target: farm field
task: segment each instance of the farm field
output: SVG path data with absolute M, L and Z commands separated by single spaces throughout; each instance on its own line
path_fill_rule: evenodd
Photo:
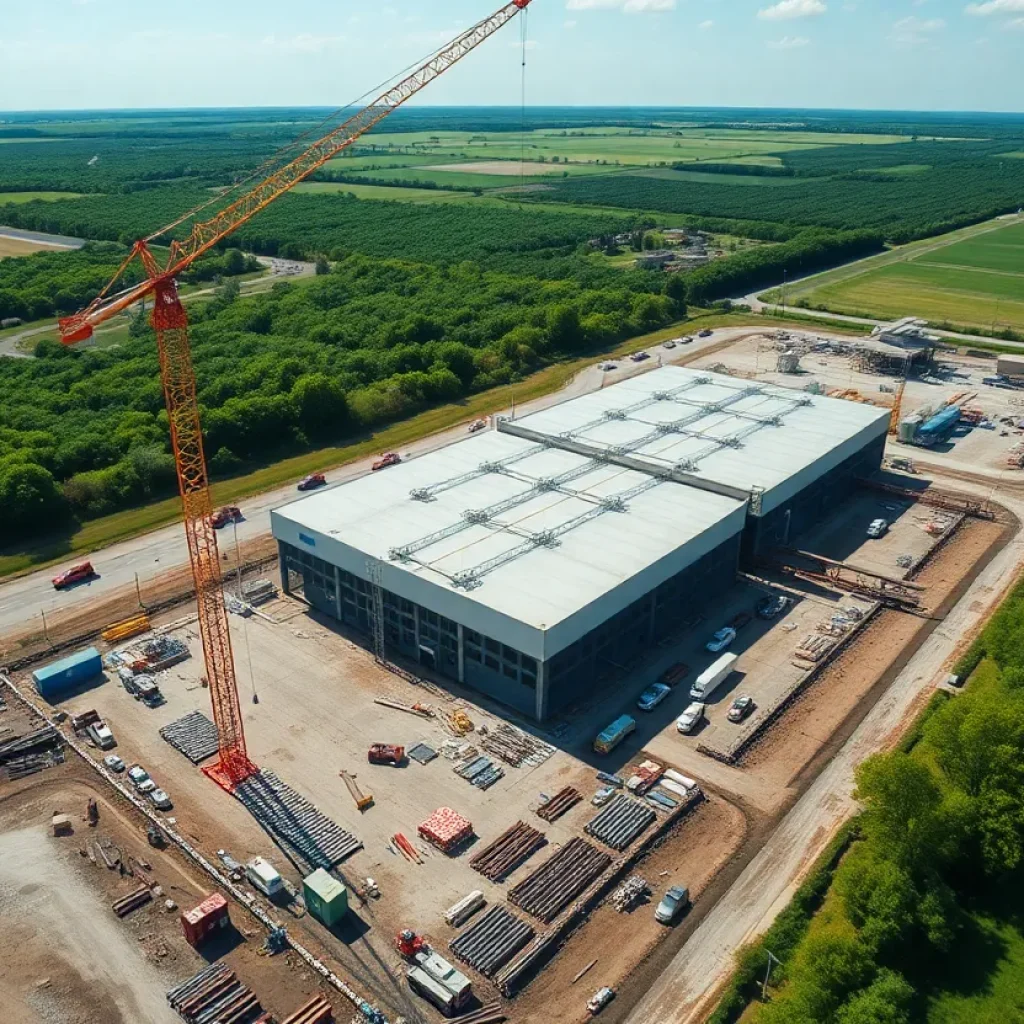
M 73 192 L 27 191 L 25 192 L 0 192 L 0 206 L 11 204 L 17 204 L 29 202 L 34 200 L 51 201 L 80 198 L 82 193 Z
M 301 194 L 329 194 L 350 193 L 361 199 L 390 200 L 404 202 L 438 202 L 450 199 L 467 199 L 464 194 L 436 189 L 422 189 L 363 184 L 332 182 L 304 182 L 295 187 L 294 192 Z
M 0 259 L 25 256 L 38 252 L 59 250 L 64 247 L 54 245 L 50 245 L 43 242 L 19 238 L 13 238 L 0 235 Z
M 837 312 L 897 318 L 909 315 L 921 316 L 935 323 L 944 322 L 971 327 L 1024 329 L 1024 223 L 1019 222 L 968 233 L 954 233 L 947 245 L 921 244 L 866 262 L 859 270 L 848 268 L 800 283 L 789 292 L 790 301 Z

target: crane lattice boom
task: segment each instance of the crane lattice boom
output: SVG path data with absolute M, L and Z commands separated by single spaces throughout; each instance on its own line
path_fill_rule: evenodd
M 169 262 L 161 270 L 146 243 L 190 220 L 191 213 L 144 240 L 137 242 L 111 282 L 84 311 L 60 321 L 62 342 L 70 345 L 91 337 L 93 328 L 152 293 L 154 298 L 152 317 L 159 352 L 162 381 L 183 508 L 183 515 L 198 609 L 198 617 L 219 749 L 218 762 L 202 770 L 229 791 L 257 770 L 247 753 L 217 543 L 189 340 L 187 314 L 179 298 L 175 278 L 203 254 L 376 125 L 492 35 L 528 5 L 532 0 L 514 0 L 465 32 L 412 73 L 337 128 L 306 148 L 302 154 L 269 176 L 210 219 L 194 225 L 185 239 L 172 241 Z M 143 264 L 146 280 L 120 293 L 113 292 L 125 269 L 136 256 Z

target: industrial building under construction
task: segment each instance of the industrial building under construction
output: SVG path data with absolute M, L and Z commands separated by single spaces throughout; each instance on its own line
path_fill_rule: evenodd
M 697 618 L 703 606 L 732 585 L 738 566 L 777 546 L 786 546 L 841 503 L 859 479 L 880 468 L 889 420 L 888 411 L 708 372 L 669 366 L 525 417 L 388 470 L 297 501 L 272 513 L 272 525 L 280 549 L 282 585 L 319 610 L 369 635 L 376 620 L 383 623 L 382 642 L 402 654 L 540 720 L 583 695 L 599 680 L 626 665 L 658 638 Z

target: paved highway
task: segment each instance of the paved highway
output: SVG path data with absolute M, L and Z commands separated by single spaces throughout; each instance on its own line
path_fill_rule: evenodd
M 994 604 L 1015 579 L 1024 554 L 1024 531 L 1018 533 L 982 572 L 932 636 L 922 646 L 821 775 L 784 818 L 770 838 L 719 902 L 714 906 L 627 1019 L 627 1024 L 690 1024 L 704 1019 L 731 973 L 736 950 L 763 934 L 790 900 L 803 877 L 839 827 L 857 808 L 853 796 L 855 767 L 869 755 L 892 745 L 916 708 L 948 670 L 947 665 L 959 643 L 988 617 Z M 936 474 L 935 481 L 956 490 L 991 496 L 991 482 L 967 483 L 961 478 L 946 480 Z M 997 499 L 1019 517 L 1024 516 L 1024 502 L 1002 490 Z
M 0 586 L 0 635 L 40 615 L 67 611 L 134 583 L 136 576 L 144 583 L 167 571 L 187 564 L 188 556 L 182 527 L 176 524 L 115 545 L 90 556 L 100 578 L 63 592 L 54 591 L 51 581 L 59 566 L 14 579 Z M 712 337 L 667 351 L 660 344 L 649 349 L 652 358 L 636 364 L 628 359 L 617 362 L 615 370 L 604 372 L 597 363 L 578 373 L 562 390 L 515 409 L 519 416 L 595 390 L 608 383 L 657 367 L 658 362 L 676 361 L 724 341 L 734 341 L 758 331 L 751 328 L 731 328 L 715 331 Z M 237 526 L 240 543 L 270 533 L 270 511 L 298 498 L 294 484 L 240 501 L 245 520 Z M 466 437 L 467 425 L 460 426 L 422 439 L 400 450 L 404 459 L 421 455 Z M 329 486 L 335 486 L 370 472 L 372 457 L 329 472 Z M 234 543 L 231 527 L 220 531 L 222 545 Z M 69 559 L 67 565 L 83 559 L 78 557 Z

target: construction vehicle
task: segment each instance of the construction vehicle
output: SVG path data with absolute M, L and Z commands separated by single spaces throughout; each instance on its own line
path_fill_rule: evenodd
M 411 989 L 433 1004 L 447 1016 L 452 1016 L 472 999 L 472 985 L 468 978 L 442 957 L 419 935 L 410 929 L 405 929 L 396 936 L 395 945 L 401 956 L 411 963 L 406 975 Z
M 189 337 L 187 313 L 179 297 L 177 278 L 244 224 L 359 139 L 528 7 L 531 0 L 512 0 L 490 16 L 467 29 L 396 84 L 292 158 L 303 138 L 277 152 L 257 170 L 136 243 L 109 283 L 85 309 L 59 321 L 61 342 L 70 346 L 92 338 L 95 328 L 153 296 L 151 319 L 159 351 L 162 382 L 182 502 L 184 523 L 197 601 L 198 621 L 219 745 L 217 761 L 201 770 L 228 791 L 259 770 L 247 754 L 222 578 Z M 122 275 L 137 258 L 146 272 L 141 283 L 122 288 Z M 161 268 L 149 245 L 170 239 L 167 263 Z M 212 207 L 217 210 L 202 221 L 198 215 Z
M 373 463 L 371 468 L 373 472 L 376 472 L 401 463 L 402 461 L 401 456 L 397 453 L 391 452 L 382 456 Z
M 400 955 L 411 962 L 417 953 L 425 949 L 429 949 L 425 939 L 410 929 L 405 929 L 396 935 L 395 944 L 396 948 Z
M 400 765 L 405 759 L 405 748 L 401 746 L 381 743 L 375 743 L 368 749 L 368 763 L 382 765 L 388 764 L 396 766 Z
M 74 566 L 62 572 L 52 579 L 52 584 L 55 590 L 62 590 L 81 582 L 95 578 L 97 575 L 91 562 L 87 561 Z
M 374 804 L 374 800 L 372 794 L 364 792 L 359 785 L 354 775 L 342 769 L 339 774 L 345 783 L 348 790 L 358 810 L 363 811 Z

